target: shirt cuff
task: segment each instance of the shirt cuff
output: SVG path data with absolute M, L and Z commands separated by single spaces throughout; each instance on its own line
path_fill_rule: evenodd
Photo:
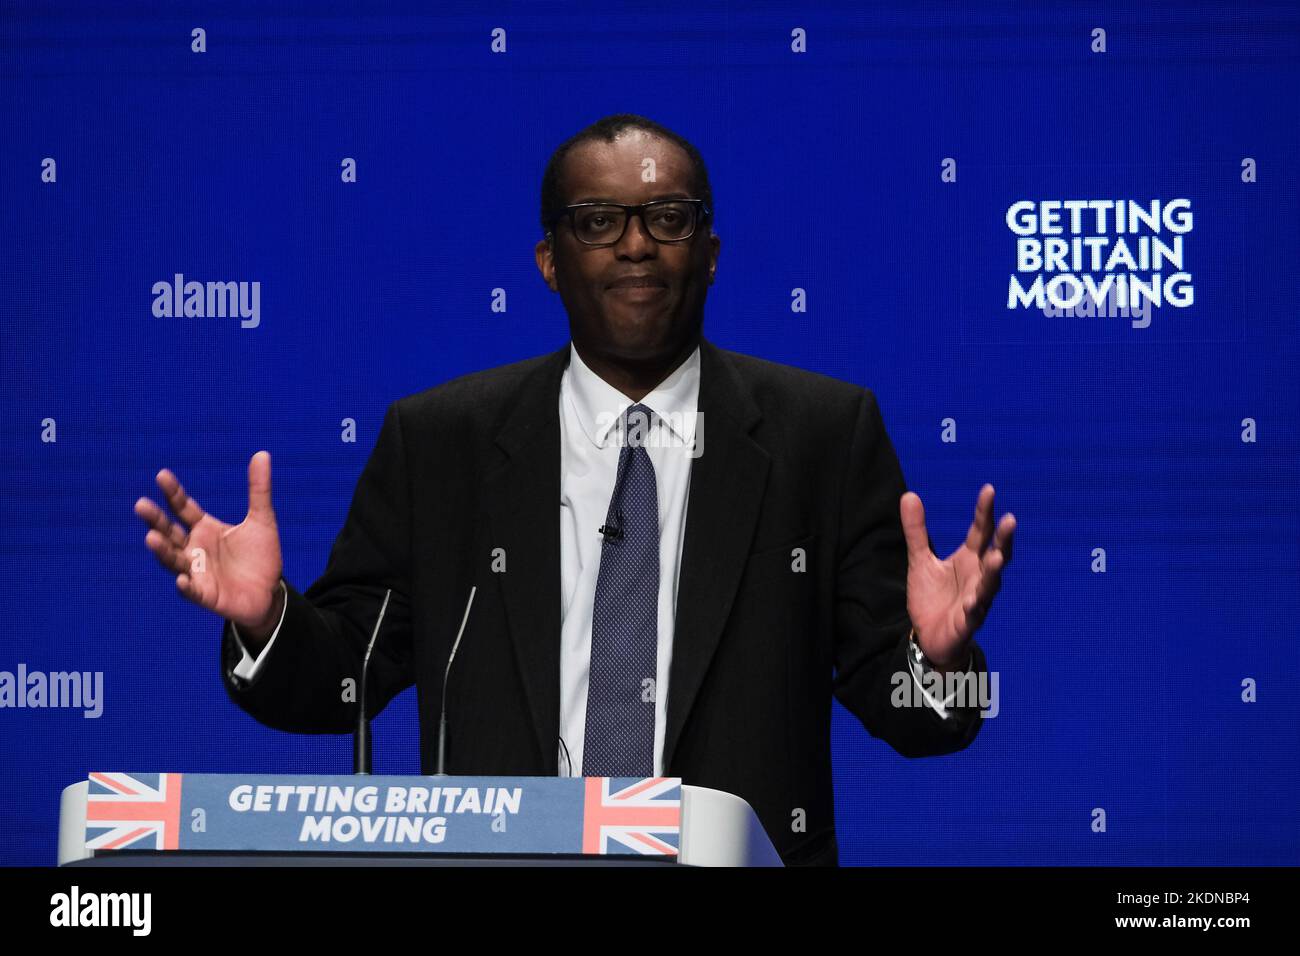
M 925 686 L 924 679 L 936 670 L 924 655 L 916 642 L 908 638 L 908 657 L 909 667 L 914 683 L 928 705 L 944 720 L 952 719 L 947 708 L 951 705 L 958 692 L 957 687 L 941 701 Z M 963 671 L 969 671 L 974 661 L 972 650 L 969 661 Z
M 244 644 L 237 627 L 233 621 L 229 622 L 236 644 L 241 652 L 241 659 L 232 670 L 232 675 L 247 683 L 253 682 L 260 671 L 283 624 L 288 602 L 287 593 L 283 579 L 279 583 L 279 587 L 284 597 L 280 619 L 267 642 L 256 657 L 252 656 Z

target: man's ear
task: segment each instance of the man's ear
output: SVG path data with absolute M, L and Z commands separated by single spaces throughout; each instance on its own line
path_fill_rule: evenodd
M 554 234 L 548 232 L 545 238 L 537 243 L 535 247 L 535 260 L 544 281 L 553 292 L 559 292 L 555 277 L 554 250 Z
M 710 248 L 709 284 L 712 285 L 714 281 L 721 242 L 720 238 L 711 228 L 709 240 Z

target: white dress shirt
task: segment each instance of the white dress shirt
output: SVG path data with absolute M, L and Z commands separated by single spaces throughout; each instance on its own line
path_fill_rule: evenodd
M 605 523 L 616 480 L 622 441 L 620 434 L 623 413 L 634 402 L 589 369 L 571 344 L 569 364 L 560 383 L 561 476 L 561 558 L 562 580 L 560 774 L 581 775 L 594 604 L 603 539 L 598 530 Z M 659 509 L 660 549 L 660 579 L 657 621 L 658 636 L 655 696 L 654 775 L 661 775 L 680 561 L 684 536 L 700 378 L 699 348 L 639 402 L 654 412 L 646 438 L 646 449 L 654 469 Z
M 595 374 L 583 361 L 571 343 L 569 364 L 562 376 L 559 398 L 561 457 L 560 516 L 561 522 L 561 614 L 559 775 L 581 776 L 594 602 L 603 538 L 598 530 L 605 522 L 617 475 L 622 414 L 634 402 Z M 655 471 L 660 520 L 660 575 L 655 703 L 654 775 L 663 775 L 663 748 L 681 554 L 683 549 L 700 378 L 700 356 L 698 346 L 688 359 L 640 401 L 654 413 L 645 446 Z M 931 668 L 914 644 L 907 655 L 912 676 L 925 701 L 945 720 L 956 690 L 941 702 L 921 683 Z M 232 622 L 242 657 L 231 673 L 247 683 L 254 680 L 270 653 L 285 615 L 257 657 L 250 656 Z

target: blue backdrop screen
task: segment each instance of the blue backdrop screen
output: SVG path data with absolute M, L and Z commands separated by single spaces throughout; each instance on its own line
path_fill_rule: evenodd
M 841 860 L 861 864 L 1300 864 L 1300 725 L 1294 716 L 1300 583 L 1300 401 L 1297 397 L 1300 14 L 1294 4 L 945 4 L 609 3 L 459 5 L 0 4 L 0 276 L 4 495 L 0 495 L 0 671 L 100 672 L 103 710 L 0 707 L 0 862 L 53 863 L 59 790 L 94 769 L 285 773 L 348 771 L 349 738 L 287 735 L 264 728 L 229 703 L 218 674 L 219 620 L 183 600 L 147 550 L 132 504 L 168 466 L 210 512 L 236 523 L 247 509 L 247 458 L 270 449 L 287 578 L 301 590 L 319 576 L 389 402 L 458 375 L 550 351 L 567 341 L 567 317 L 533 263 L 542 168 L 560 141 L 607 113 L 642 113 L 692 140 L 708 162 L 722 247 L 704 329 L 715 344 L 871 387 L 941 557 L 961 544 L 983 481 L 1018 518 L 1015 557 L 979 639 L 1000 679 L 1000 708 L 969 749 L 940 759 L 903 759 L 836 706 L 833 745 Z M 256 314 L 207 318 L 155 314 L 155 283 L 186 279 L 259 283 Z M 419 772 L 414 690 L 396 699 L 376 723 L 376 771 Z M 1126 312 L 1106 289 L 1097 308 L 1084 277 L 1111 276 L 1142 301 Z M 343 419 L 356 421 L 356 442 L 341 441 Z

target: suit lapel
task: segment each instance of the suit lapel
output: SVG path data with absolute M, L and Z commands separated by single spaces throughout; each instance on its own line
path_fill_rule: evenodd
M 495 440 L 505 457 L 485 479 L 485 495 L 492 532 L 491 548 L 504 548 L 506 571 L 493 575 L 499 582 L 519 671 L 519 677 L 530 708 L 543 763 L 548 773 L 556 773 L 560 701 L 561 592 L 559 518 L 561 455 L 558 404 L 561 377 L 570 357 L 568 343 L 531 372 L 519 390 L 519 398 Z
M 692 463 L 685 536 L 681 561 L 669 685 L 663 763 L 666 774 L 683 728 L 717 646 L 739 584 L 754 533 L 767 480 L 771 457 L 748 436 L 762 416 L 728 359 L 714 346 L 701 338 L 700 407 L 704 449 Z

